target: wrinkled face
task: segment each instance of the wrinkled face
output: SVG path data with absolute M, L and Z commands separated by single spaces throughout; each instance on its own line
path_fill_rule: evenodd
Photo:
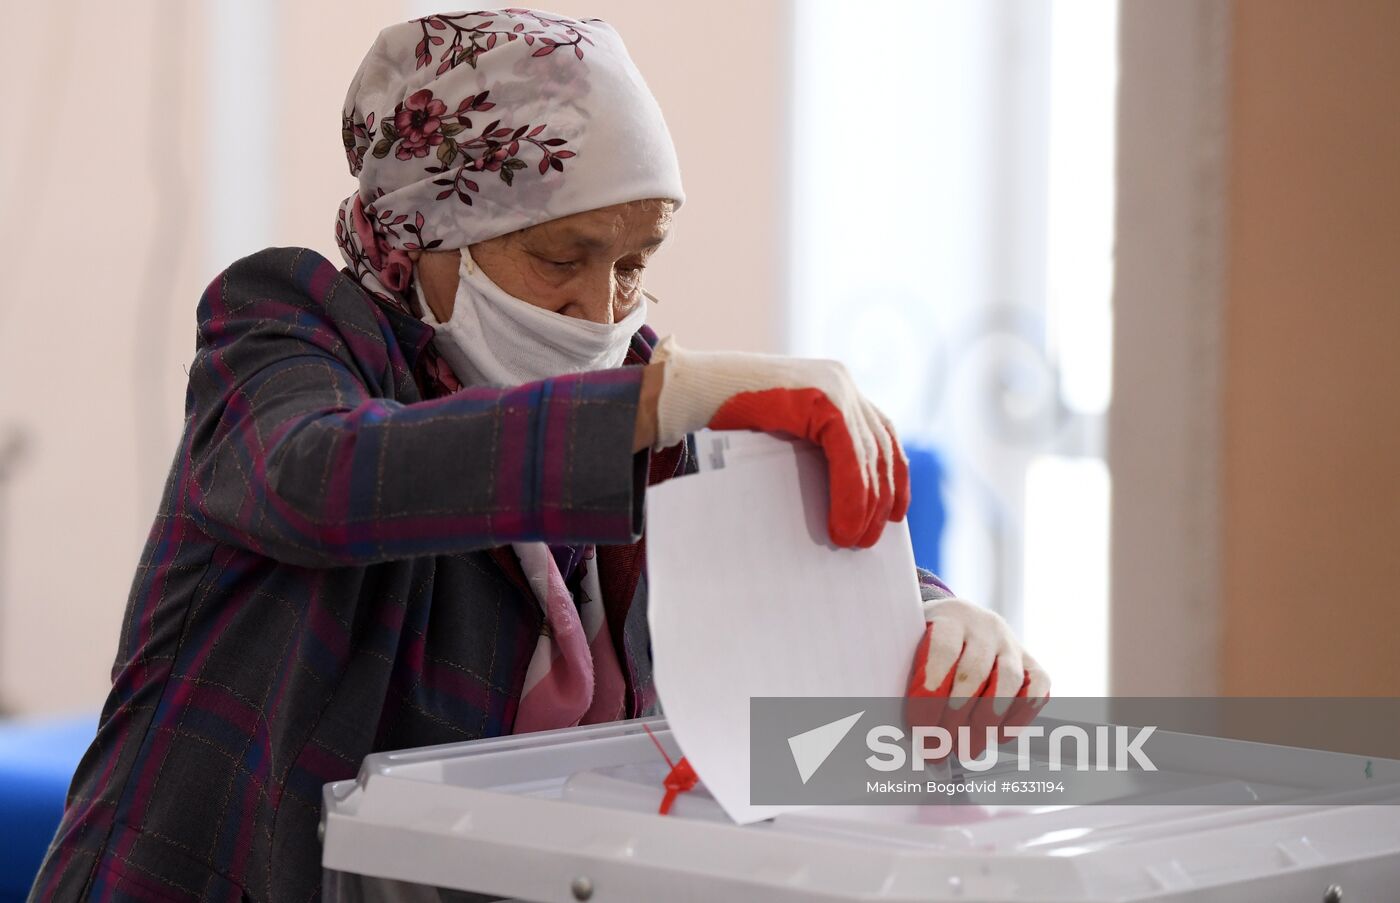
M 486 276 L 507 293 L 540 307 L 572 317 L 609 324 L 619 321 L 643 303 L 642 274 L 651 256 L 667 237 L 674 208 L 673 201 L 656 199 L 620 204 L 576 214 L 471 245 L 469 251 Z M 450 314 L 460 257 L 457 251 L 423 254 L 419 264 L 425 293 L 440 321 Z

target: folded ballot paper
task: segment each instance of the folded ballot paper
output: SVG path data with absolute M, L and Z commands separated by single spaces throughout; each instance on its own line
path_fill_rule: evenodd
M 855 697 L 903 696 L 924 621 L 907 523 L 889 523 L 875 547 L 859 550 L 836 548 L 827 535 L 827 489 L 825 461 L 817 446 L 758 433 L 702 431 L 695 435 L 701 471 L 649 489 L 647 500 L 649 615 L 656 687 L 673 735 L 707 790 L 738 824 L 758 821 L 798 807 L 750 805 L 749 699 L 758 696 Z

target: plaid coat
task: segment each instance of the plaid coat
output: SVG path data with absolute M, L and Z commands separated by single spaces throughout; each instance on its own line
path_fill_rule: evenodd
M 132 587 L 100 730 L 74 776 L 63 818 L 30 899 L 305 901 L 320 896 L 318 825 L 322 784 L 354 776 L 367 753 L 508 733 L 543 618 L 508 542 L 594 542 L 609 624 L 628 682 L 629 714 L 652 704 L 641 515 L 645 485 L 694 468 L 684 445 L 656 454 L 631 452 L 641 366 L 576 375 L 504 390 L 475 388 L 426 400 L 414 376 L 415 359 L 432 337 L 429 327 L 374 302 L 347 274 L 305 249 L 268 249 L 237 262 L 212 283 L 199 303 L 197 351 L 189 375 L 184 433 Z M 656 335 L 646 328 L 634 337 L 629 364 L 648 361 Z

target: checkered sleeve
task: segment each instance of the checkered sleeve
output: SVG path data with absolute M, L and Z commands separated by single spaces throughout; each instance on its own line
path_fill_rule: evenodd
M 954 597 L 954 593 L 940 578 L 931 571 L 921 568 L 916 568 L 918 576 L 918 581 L 921 594 L 921 600 L 926 603 Z
M 466 551 L 519 541 L 628 543 L 639 534 L 648 456 L 632 454 L 632 443 L 642 367 L 629 367 L 562 377 L 505 389 L 472 388 L 430 401 L 400 403 L 382 388 L 396 365 L 380 319 L 368 305 L 323 283 L 339 279 L 326 264 L 308 270 L 294 259 L 285 273 L 226 273 L 201 300 L 199 344 L 191 372 L 186 414 L 195 421 L 187 433 L 188 507 L 201 529 L 218 539 L 291 564 L 333 566 Z

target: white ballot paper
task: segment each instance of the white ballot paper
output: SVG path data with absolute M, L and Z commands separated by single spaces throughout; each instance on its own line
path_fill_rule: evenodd
M 655 682 L 664 713 L 679 745 L 707 789 L 737 823 L 749 823 L 802 807 L 750 805 L 749 699 L 754 696 L 903 696 L 913 656 L 924 628 L 915 566 L 906 522 L 888 523 L 875 547 L 861 550 L 835 548 L 827 533 L 826 461 L 815 446 L 758 433 L 701 431 L 695 435 L 702 472 L 671 480 L 647 491 L 648 602 Z

